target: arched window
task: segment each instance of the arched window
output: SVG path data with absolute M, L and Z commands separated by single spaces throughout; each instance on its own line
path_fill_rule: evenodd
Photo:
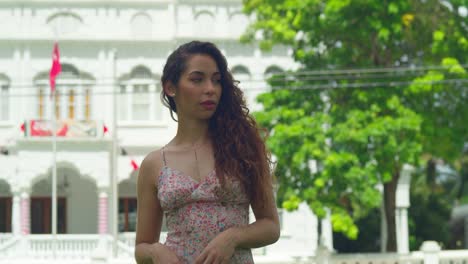
M 246 81 L 250 80 L 251 76 L 250 72 L 249 71 L 246 67 L 241 65 L 236 65 L 238 66 L 233 67 L 231 71 L 233 76 L 235 80 L 242 82 L 242 81 Z
M 280 74 L 284 73 L 284 70 L 278 66 L 274 65 L 273 66 L 269 66 L 265 71 L 264 73 L 264 77 L 265 81 L 268 81 L 270 85 L 275 86 L 277 86 L 281 84 L 284 84 L 285 80 L 285 76 L 284 76 Z
M 55 14 L 51 16 L 47 19 L 47 23 L 51 28 L 54 33 L 59 36 L 64 35 L 66 35 L 77 31 L 82 24 L 82 20 L 81 17 L 76 14 L 69 12 L 61 12 Z
M 133 16 L 131 20 L 131 26 L 132 36 L 135 38 L 147 38 L 152 36 L 152 21 L 151 17 L 147 14 L 143 12 L 140 12 Z
M 35 84 L 37 87 L 37 119 L 50 119 L 52 115 L 51 116 L 53 110 L 58 121 L 59 120 L 67 119 L 78 120 L 92 120 L 91 101 L 91 88 L 94 84 L 94 78 L 89 74 L 80 71 L 72 65 L 68 64 L 62 64 L 62 71 L 58 76 L 56 81 L 55 102 L 55 110 L 49 99 L 50 95 L 50 89 L 49 85 L 48 72 L 41 72 L 35 79 Z
M 141 65 L 132 69 L 130 73 L 120 78 L 120 88 L 118 112 L 119 120 L 132 122 L 133 121 L 156 121 L 162 119 L 162 105 L 159 100 L 160 88 L 158 84 L 158 78 L 154 75 L 151 72 L 147 67 Z
M 193 31 L 196 36 L 205 37 L 213 36 L 215 33 L 215 19 L 213 14 L 207 11 L 202 11 L 195 15 L 194 31 L 193 29 Z
M 10 80 L 6 75 L 2 74 L 0 74 L 0 121 L 9 121 L 10 119 L 10 93 L 9 95 L 10 87 Z
M 274 65 L 273 66 L 269 66 L 266 70 L 265 69 L 264 76 L 266 80 L 272 77 L 273 75 L 278 74 L 284 73 L 284 70 L 278 66 Z
M 233 36 L 238 37 L 242 34 L 243 34 L 248 25 L 249 22 L 247 16 L 241 13 L 235 13 L 230 17 L 229 26 L 229 35 Z

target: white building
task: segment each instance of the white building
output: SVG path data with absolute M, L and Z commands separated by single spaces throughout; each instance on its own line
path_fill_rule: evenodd
M 242 0 L 137 0 L 102 1 L 84 0 L 0 0 L 0 6 L 0 180 L 0 262 L 11 263 L 11 259 L 32 261 L 55 255 L 64 258 L 77 258 L 81 263 L 92 258 L 132 257 L 135 225 L 137 171 L 131 165 L 132 160 L 139 164 L 146 154 L 168 142 L 175 132 L 176 124 L 170 119 L 169 112 L 160 101 L 160 75 L 168 54 L 180 44 L 193 39 L 213 41 L 222 49 L 236 78 L 240 80 L 252 109 L 258 109 L 253 100 L 257 94 L 266 89 L 265 77 L 272 73 L 296 67 L 285 48 L 279 47 L 268 53 L 261 52 L 256 45 L 240 45 L 238 39 L 250 19 L 241 13 Z M 258 255 L 277 256 L 312 255 L 316 247 L 316 220 L 307 209 L 290 214 L 282 214 L 284 223 L 290 221 L 291 225 L 283 225 L 283 234 L 277 245 L 255 251 Z M 53 109 L 48 81 L 53 42 L 58 40 L 61 56 L 62 71 L 57 80 L 56 115 L 59 122 L 57 142 L 58 219 L 56 243 L 52 244 L 51 231 L 51 175 L 53 160 L 50 132 Z M 111 169 L 114 132 L 118 149 L 116 170 Z M 112 191 L 113 175 L 118 179 L 118 196 Z M 114 220 L 113 201 L 118 202 L 118 224 Z M 118 236 L 115 243 L 112 235 L 117 224 Z

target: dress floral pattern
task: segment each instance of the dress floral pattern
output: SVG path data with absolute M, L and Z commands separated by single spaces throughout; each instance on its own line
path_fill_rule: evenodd
M 172 249 L 182 262 L 186 264 L 191 264 L 213 238 L 221 232 L 231 227 L 248 225 L 249 221 L 249 200 L 239 181 L 231 180 L 226 180 L 226 188 L 222 189 L 214 170 L 199 182 L 177 170 L 164 165 L 160 173 L 158 185 L 158 196 L 161 206 L 165 213 L 168 232 L 165 245 Z M 236 249 L 231 259 L 231 264 L 249 264 L 254 263 L 250 249 Z

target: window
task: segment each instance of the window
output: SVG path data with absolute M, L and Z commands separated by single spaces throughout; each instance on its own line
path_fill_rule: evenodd
M 246 81 L 250 79 L 250 73 L 248 69 L 246 67 L 242 66 L 239 65 L 232 68 L 232 72 L 234 79 L 241 82 Z
M 229 23 L 229 33 L 231 36 L 238 37 L 243 33 L 247 27 L 249 22 L 247 16 L 243 14 L 239 13 L 236 13 L 231 16 Z
M 162 104 L 159 99 L 159 94 L 160 90 L 158 84 L 157 79 L 145 66 L 138 66 L 129 74 L 121 78 L 119 89 L 118 110 L 118 117 L 120 121 L 139 122 L 144 122 L 161 120 L 162 116 Z
M 274 65 L 269 67 L 265 70 L 264 77 L 267 82 L 274 87 L 285 83 L 285 80 L 284 72 L 280 67 Z
M 125 85 L 121 85 L 119 91 L 119 107 L 117 107 L 118 111 L 119 120 L 129 120 L 128 111 L 129 113 L 127 104 L 129 100 L 128 101 L 129 96 L 127 92 L 126 87 Z
M 91 101 L 90 88 L 85 88 L 85 118 L 86 120 L 90 120 L 91 118 Z
M 74 119 L 75 117 L 75 101 L 74 90 L 69 90 L 68 93 L 68 118 L 70 119 Z
M 149 120 L 150 103 L 149 98 L 149 89 L 148 85 L 134 85 L 133 88 L 133 100 L 132 104 L 133 112 L 133 120 L 139 120 L 143 121 L 145 120 Z
M 61 111 L 61 101 L 62 89 L 55 91 L 55 111 L 56 119 L 58 120 L 60 119 Z
M 48 234 L 52 232 L 51 228 L 52 224 L 51 217 L 52 203 L 51 205 L 52 199 L 49 197 L 32 197 L 31 200 L 30 210 L 31 220 L 31 234 Z M 57 233 L 66 233 L 67 222 L 66 215 L 66 197 L 58 197 L 57 208 Z
M 45 101 L 44 94 L 44 88 L 39 88 L 38 93 L 38 115 L 41 120 L 45 115 L 45 106 L 44 99 Z
M 62 64 L 62 71 L 58 76 L 56 83 L 55 98 L 55 110 L 54 105 L 49 98 L 50 96 L 50 89 L 48 85 L 48 72 L 44 72 L 40 74 L 34 79 L 37 87 L 37 119 L 50 119 L 54 110 L 55 112 L 55 117 L 59 120 L 65 119 L 80 120 L 91 120 L 91 86 L 94 82 L 94 78 L 87 73 L 79 72 L 74 66 L 67 64 Z
M 77 31 L 82 24 L 82 19 L 77 15 L 72 13 L 66 12 L 62 13 L 55 14 L 49 17 L 47 21 L 48 24 L 56 35 L 66 35 Z
M 271 78 L 272 76 L 276 74 L 280 74 L 284 72 L 285 71 L 280 68 L 281 67 L 276 66 L 272 66 L 268 67 L 265 71 L 264 76 L 265 74 L 265 79 Z
M 151 18 L 148 14 L 144 13 L 138 13 L 132 18 L 131 23 L 131 28 L 133 37 L 138 38 L 150 38 L 152 35 L 152 22 Z
M 197 36 L 206 37 L 213 36 L 215 33 L 215 21 L 214 17 L 211 13 L 206 11 L 199 12 L 195 17 L 194 29 L 193 32 L 195 32 Z
M 11 222 L 12 202 L 12 198 L 10 197 L 0 197 L 0 233 L 10 233 L 11 231 Z
M 119 198 L 119 211 L 118 220 L 119 220 L 118 224 L 119 232 L 132 232 L 136 231 L 136 223 L 137 203 L 137 199 L 134 197 L 122 197 L 124 198 Z
M 0 121 L 6 121 L 10 120 L 10 115 L 9 106 L 10 108 L 9 99 L 10 99 L 9 94 L 9 86 L 6 84 L 0 84 Z

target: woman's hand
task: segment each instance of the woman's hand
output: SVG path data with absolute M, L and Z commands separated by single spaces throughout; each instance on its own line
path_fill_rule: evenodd
M 232 229 L 228 229 L 217 236 L 212 240 L 210 242 L 196 259 L 194 264 L 226 264 L 230 263 L 230 259 L 234 253 L 236 247 L 236 243 L 234 237 L 234 233 Z
M 158 243 L 154 245 L 154 248 L 152 256 L 153 264 L 180 264 L 182 263 L 174 252 L 164 245 L 159 243 Z

